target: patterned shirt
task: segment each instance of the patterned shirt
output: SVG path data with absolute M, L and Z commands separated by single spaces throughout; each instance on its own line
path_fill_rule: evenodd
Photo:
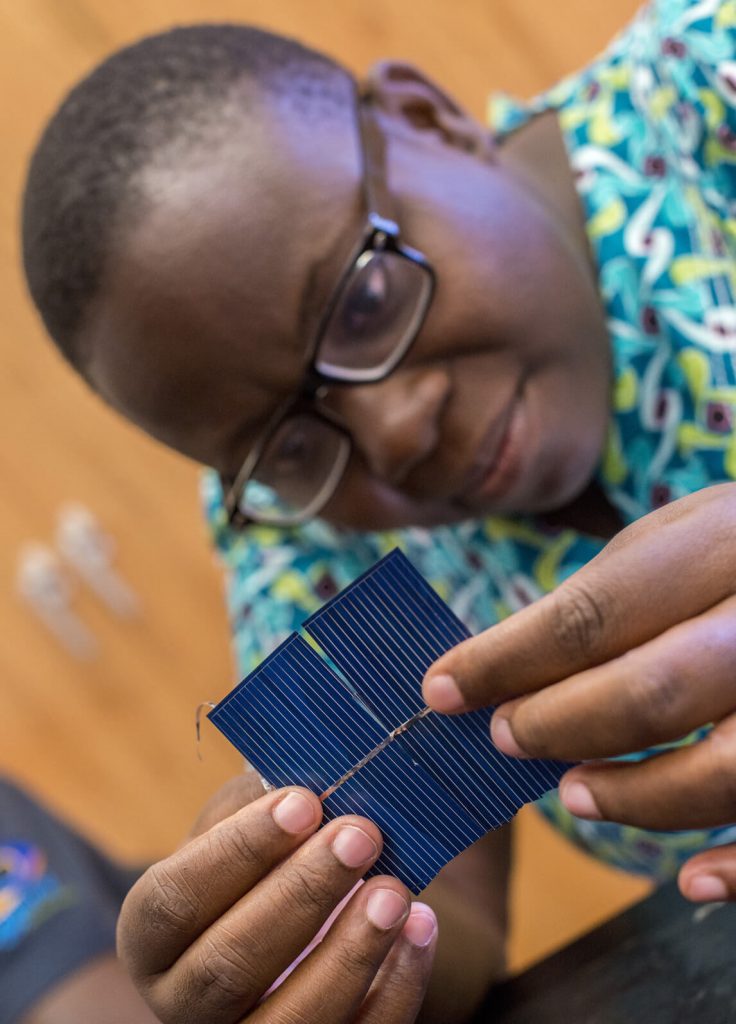
M 596 61 L 526 105 L 499 95 L 491 101 L 491 124 L 502 139 L 548 109 L 557 112 L 585 216 L 612 347 L 614 378 L 608 439 L 596 474 L 603 491 L 627 524 L 672 500 L 712 484 L 736 479 L 736 366 L 736 307 L 733 300 L 736 234 L 736 0 L 653 0 Z M 435 529 L 406 529 L 381 533 L 356 533 L 317 522 L 290 531 L 256 527 L 239 536 L 227 527 L 217 478 L 205 475 L 205 499 L 216 542 L 228 570 L 230 612 L 239 670 L 246 673 L 313 610 L 398 544 L 473 632 L 480 631 L 559 585 L 603 548 L 603 541 L 572 530 L 553 529 L 530 517 L 492 517 Z M 657 878 L 671 877 L 687 858 L 704 846 L 736 840 L 736 827 L 674 833 L 654 833 L 610 823 L 580 821 L 564 810 L 556 794 L 548 794 L 538 806 L 574 842 L 610 863 Z

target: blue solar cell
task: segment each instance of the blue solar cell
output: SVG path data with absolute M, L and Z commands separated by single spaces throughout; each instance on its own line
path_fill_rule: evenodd
M 523 761 L 505 756 L 489 740 L 491 709 L 483 709 L 462 716 L 447 717 L 431 713 L 415 722 L 405 734 L 413 755 L 474 819 L 484 826 L 484 831 L 500 826 L 510 820 L 525 803 L 533 801 L 556 785 L 569 766 L 557 762 Z
M 367 875 L 391 874 L 399 878 L 417 895 L 446 863 L 485 833 L 487 829 L 470 819 L 461 806 L 420 766 L 409 758 L 405 734 L 396 738 L 323 802 L 327 819 L 344 814 L 361 814 L 378 824 L 385 839 L 381 857 Z
M 508 759 L 492 745 L 488 731 L 492 708 L 450 718 L 427 711 L 421 696 L 421 683 L 428 667 L 445 651 L 469 636 L 467 629 L 397 549 L 307 620 L 305 628 L 342 675 L 338 677 L 300 636 L 293 634 L 208 716 L 273 785 L 302 784 L 323 796 L 326 819 L 350 812 L 365 815 L 376 822 L 384 834 L 385 848 L 371 874 L 388 872 L 402 879 L 413 892 L 419 892 L 445 863 L 487 831 L 508 822 L 521 806 L 555 787 L 568 765 L 556 762 Z
M 397 548 L 303 623 L 304 629 L 313 637 L 367 704 L 391 731 L 422 710 L 421 682 L 427 669 L 442 653 L 469 636 L 469 632 Z
M 355 699 L 310 646 L 298 634 L 293 634 L 209 714 L 210 719 L 271 784 L 278 786 L 301 784 L 320 795 L 385 738 L 385 730 Z
M 394 551 L 307 620 L 304 627 L 391 731 L 422 710 L 421 684 L 427 668 L 451 646 L 470 636 L 466 628 L 399 550 Z M 415 756 L 464 806 L 467 812 L 489 829 L 508 821 L 524 803 L 532 801 L 557 784 L 567 765 L 517 761 L 502 754 L 490 743 L 489 724 L 493 709 L 489 708 L 452 719 L 431 714 L 411 726 L 407 734 Z

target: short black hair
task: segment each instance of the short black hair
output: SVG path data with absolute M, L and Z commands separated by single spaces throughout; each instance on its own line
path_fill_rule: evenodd
M 113 54 L 70 92 L 48 124 L 32 156 L 23 199 L 22 222 L 23 261 L 30 292 L 51 337 L 68 361 L 84 374 L 84 359 L 76 340 L 90 304 L 100 289 L 108 256 L 124 220 L 128 225 L 135 208 L 134 179 L 165 146 L 176 142 L 194 148 L 210 138 L 212 131 L 233 126 L 233 110 L 240 124 L 248 115 L 248 97 L 265 91 L 289 98 L 304 116 L 333 114 L 349 104 L 349 73 L 333 60 L 288 38 L 248 26 L 229 24 L 202 24 L 174 29 L 142 40 Z M 237 104 L 229 103 L 237 87 Z

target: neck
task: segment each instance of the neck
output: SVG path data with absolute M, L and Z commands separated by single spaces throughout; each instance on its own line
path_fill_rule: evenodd
M 625 525 L 619 513 L 610 503 L 597 483 L 593 481 L 580 496 L 566 506 L 539 518 L 551 526 L 563 529 L 572 529 L 608 541 L 620 531 Z

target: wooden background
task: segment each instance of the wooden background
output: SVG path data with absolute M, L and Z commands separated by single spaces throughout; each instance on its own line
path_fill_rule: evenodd
M 139 36 L 179 23 L 238 19 L 288 33 L 336 55 L 358 72 L 383 55 L 404 57 L 422 66 L 480 116 L 489 90 L 499 88 L 527 96 L 587 61 L 634 12 L 634 0 L 272 0 L 0 0 L 0 81 L 3 157 L 0 167 L 0 585 L 0 673 L 5 691 L 0 726 L 0 769 L 28 785 L 110 850 L 124 858 L 151 858 L 172 848 L 207 795 L 240 765 L 237 757 L 215 733 L 205 731 L 202 763 L 196 758 L 193 712 L 200 701 L 219 698 L 234 681 L 220 579 L 199 514 L 196 467 L 156 445 L 109 413 L 69 372 L 44 340 L 23 288 L 18 256 L 18 201 L 27 157 L 41 126 L 68 87 L 110 51 Z M 87 664 L 75 661 L 51 638 L 15 593 L 18 552 L 27 541 L 53 542 L 59 507 L 69 499 L 85 503 L 117 540 L 119 568 L 140 595 L 144 614 L 134 622 L 122 622 L 107 612 L 83 586 L 78 586 L 73 606 L 98 637 L 100 654 Z M 520 967 L 640 896 L 647 886 L 598 865 L 569 848 L 527 809 L 521 816 L 513 907 L 512 964 Z

